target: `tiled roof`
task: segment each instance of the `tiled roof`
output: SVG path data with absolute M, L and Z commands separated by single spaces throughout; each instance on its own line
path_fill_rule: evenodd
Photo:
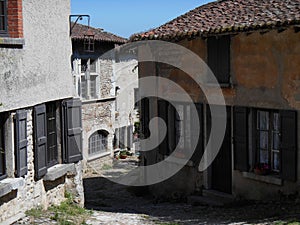
M 300 24 L 300 0 L 226 0 L 220 1 L 212 2 L 196 8 L 159 27 L 144 33 L 132 35 L 130 39 L 133 41 L 139 40 L 152 39 L 171 40 L 175 38 L 180 38 L 198 36 L 219 34 L 229 32 L 241 32 L 262 29 L 266 29 L 289 26 L 290 25 Z
M 124 43 L 128 41 L 127 39 L 120 37 L 111 33 L 103 31 L 103 29 L 90 27 L 89 30 L 89 32 L 93 32 L 96 41 L 111 42 L 120 43 Z M 84 38 L 84 34 L 87 34 L 88 32 L 88 26 L 80 24 L 77 23 L 74 27 L 73 27 L 71 36 L 72 40 L 83 40 Z M 71 28 L 74 24 L 75 23 L 71 23 Z

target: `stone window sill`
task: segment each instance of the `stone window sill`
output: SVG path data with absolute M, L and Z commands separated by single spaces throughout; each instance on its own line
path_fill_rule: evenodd
M 46 181 L 54 181 L 61 177 L 62 177 L 68 173 L 75 173 L 75 166 L 72 162 L 72 164 L 59 164 L 49 168 L 46 175 L 44 176 L 43 180 Z
M 89 155 L 88 162 L 91 161 L 96 160 L 96 159 L 105 157 L 110 155 L 112 153 L 108 152 L 102 152 L 104 153 L 100 153 L 95 155 L 90 156 Z
M 23 38 L 14 38 L 4 37 L 0 37 L 0 45 L 7 46 L 5 45 L 9 46 L 13 46 L 22 47 L 24 44 L 25 46 L 25 39 Z
M 186 166 L 190 166 L 190 167 L 194 166 L 194 163 L 190 160 L 187 161 L 186 159 L 179 158 L 172 156 L 165 156 L 165 161 L 168 162 L 177 164 Z
M 246 172 L 242 172 L 243 177 L 250 179 L 257 180 L 255 181 L 260 181 L 265 183 L 272 184 L 276 185 L 281 186 L 283 183 L 282 179 L 279 178 L 271 175 L 258 175 L 254 173 Z
M 106 98 L 90 99 L 85 99 L 81 98 L 83 106 L 85 104 L 99 103 L 102 102 L 112 101 L 116 99 L 116 97 L 106 97 Z
M 25 182 L 24 183 L 24 178 L 7 178 L 5 179 L 0 181 L 0 197 L 4 196 L 15 190 L 19 189 L 20 187 L 24 186 Z

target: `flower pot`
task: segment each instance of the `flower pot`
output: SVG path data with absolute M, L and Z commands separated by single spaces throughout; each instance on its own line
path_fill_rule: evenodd
M 126 159 L 127 157 L 127 155 L 120 155 L 120 157 L 119 155 L 120 159 Z

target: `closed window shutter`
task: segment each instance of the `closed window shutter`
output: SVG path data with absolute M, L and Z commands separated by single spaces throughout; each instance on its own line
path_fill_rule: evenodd
M 16 162 L 16 176 L 19 177 L 26 175 L 28 170 L 27 167 L 27 111 L 25 110 L 20 110 L 16 112 L 15 122 L 15 126 L 16 146 L 15 150 Z
M 295 111 L 282 111 L 280 112 L 281 118 L 281 174 L 282 178 L 288 180 L 292 181 L 296 181 L 296 177 L 297 161 L 296 159 L 297 155 L 297 128 L 296 124 L 297 124 L 296 116 L 297 116 Z
M 203 105 L 199 103 L 196 103 L 195 106 L 197 111 L 197 115 L 195 115 L 191 114 L 191 140 L 193 144 L 196 144 L 196 148 L 194 153 L 191 160 L 197 164 L 199 163 L 203 155 L 204 150 L 203 141 L 204 137 L 203 136 Z M 198 116 L 199 122 L 198 126 L 196 126 L 197 124 L 193 122 L 195 118 L 198 118 L 195 116 Z M 199 132 L 197 132 L 195 131 L 199 129 Z
M 133 126 L 131 125 L 132 126 L 128 126 L 127 129 L 127 146 L 128 148 L 132 148 L 133 146 Z
M 247 108 L 243 107 L 235 107 L 234 110 L 234 166 L 235 170 L 244 171 L 248 171 L 248 113 Z
M 168 153 L 166 154 L 171 154 L 175 149 L 177 145 L 175 135 L 176 137 L 175 126 L 175 120 L 177 112 L 176 111 L 175 107 L 173 105 L 169 104 L 168 107 L 168 122 L 167 126 L 168 132 L 167 131 L 168 137 Z
M 149 125 L 150 118 L 149 105 L 149 99 L 147 98 L 143 98 L 141 101 L 141 127 L 144 140 L 150 136 Z
M 166 126 L 168 123 L 168 102 L 164 100 L 159 100 L 158 103 L 158 112 L 159 116 L 163 121 L 164 119 Z M 168 152 L 168 128 L 167 130 L 167 134 L 166 132 L 165 136 L 159 146 L 159 153 L 163 155 L 166 155 Z M 160 125 L 159 123 L 159 135 L 164 135 L 160 133 L 161 129 L 160 128 L 161 123 Z
M 82 160 L 82 106 L 82 102 L 78 99 L 67 100 L 63 101 L 63 152 L 63 159 L 64 163 L 73 163 Z
M 35 171 L 35 175 L 37 179 L 41 178 L 43 176 L 47 173 L 47 127 L 46 108 L 45 104 L 43 104 L 34 107 L 34 143 L 35 149 L 34 153 Z
M 230 71 L 230 36 L 222 36 L 220 37 L 212 37 L 208 38 L 207 44 L 208 46 L 208 64 L 210 68 L 214 74 L 220 84 L 225 84 L 229 83 Z

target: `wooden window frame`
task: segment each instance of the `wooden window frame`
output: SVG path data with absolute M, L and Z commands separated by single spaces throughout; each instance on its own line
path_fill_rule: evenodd
M 46 103 L 46 108 L 47 128 L 47 166 L 48 168 L 53 166 L 59 163 L 58 152 L 58 143 L 57 136 L 58 138 L 57 125 L 57 106 L 56 102 Z M 53 135 L 55 140 L 56 144 L 55 146 L 52 145 L 51 147 L 50 142 L 50 135 Z M 54 123 L 54 128 L 51 132 L 50 130 L 50 126 L 49 126 L 51 122 Z M 54 154 L 51 154 L 52 151 L 54 151 Z
M 8 32 L 8 22 L 7 7 L 8 1 L 6 0 L 0 0 L 0 4 L 1 4 L 4 10 L 3 15 L 0 10 L 0 19 L 1 17 L 4 21 L 4 26 L 2 30 L 0 25 L 0 36 L 7 36 Z
M 280 148 L 276 150 L 275 151 L 273 147 L 274 143 L 274 138 L 273 133 L 278 133 L 280 137 L 280 124 L 279 126 L 279 130 L 274 130 L 273 121 L 274 123 L 274 115 L 278 113 L 279 119 L 280 122 L 280 114 L 278 110 L 257 109 L 256 111 L 255 109 L 256 117 L 256 122 L 255 120 L 256 127 L 255 134 L 253 135 L 257 135 L 257 144 L 255 149 L 256 151 L 257 156 L 255 160 L 255 163 L 261 163 L 260 154 L 261 150 L 260 145 L 260 137 L 259 132 L 267 132 L 268 134 L 268 145 L 266 149 L 268 153 L 268 165 L 270 166 L 270 170 L 275 173 L 278 174 L 280 173 L 281 169 L 280 170 L 281 165 Z M 260 122 L 259 116 L 260 112 L 264 112 L 268 113 L 268 129 L 266 130 L 261 130 L 260 127 L 259 120 Z M 273 153 L 276 152 L 279 154 L 279 169 L 274 169 L 274 160 Z M 279 141 L 279 145 L 280 147 L 280 143 Z

